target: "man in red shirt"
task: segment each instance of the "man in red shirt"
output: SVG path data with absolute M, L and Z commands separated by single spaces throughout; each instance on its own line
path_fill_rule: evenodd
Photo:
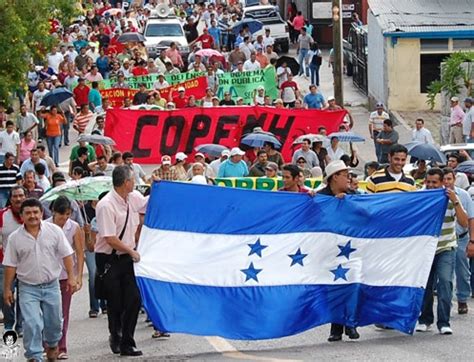
M 132 70 L 132 74 L 135 76 L 149 75 L 148 74 L 148 70 L 144 67 L 146 66 L 146 62 L 142 60 L 140 60 Z
M 303 193 L 307 193 L 310 191 L 303 187 L 299 186 L 300 171 L 299 167 L 293 164 L 287 164 L 282 167 L 282 172 L 283 188 L 280 188 L 279 191 L 296 192 Z
M 78 84 L 74 89 L 73 91 L 74 99 L 79 109 L 82 105 L 87 104 L 89 104 L 89 97 L 88 99 L 90 89 L 85 83 L 85 79 L 81 77 L 81 78 L 78 79 Z
M 181 86 L 181 87 L 178 88 L 178 95 L 173 97 L 172 100 L 172 101 L 176 106 L 177 109 L 186 107 L 188 103 L 188 98 L 185 94 L 185 88 Z
M 199 36 L 196 40 L 191 43 L 191 45 L 198 42 L 201 42 L 202 46 L 201 48 L 204 49 L 213 49 L 214 47 L 214 40 L 212 36 L 208 34 L 208 29 L 206 28 L 203 29 L 203 34 Z
M 283 101 L 284 108 L 285 107 L 294 108 L 296 99 L 298 99 L 300 94 L 299 92 L 298 85 L 293 79 L 292 73 L 288 74 L 288 79 L 282 83 L 280 87 L 281 91 L 281 95 L 280 96 Z

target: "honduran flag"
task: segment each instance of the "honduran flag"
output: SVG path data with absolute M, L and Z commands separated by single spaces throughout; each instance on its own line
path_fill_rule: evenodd
M 163 331 L 253 340 L 288 336 L 331 322 L 357 327 L 379 323 L 412 334 L 421 309 L 423 297 L 447 203 L 443 190 L 390 194 L 346 196 L 342 199 L 320 195 L 314 197 L 304 194 L 246 190 L 180 183 L 154 182 L 138 248 L 142 260 L 134 268 L 145 309 L 156 327 Z

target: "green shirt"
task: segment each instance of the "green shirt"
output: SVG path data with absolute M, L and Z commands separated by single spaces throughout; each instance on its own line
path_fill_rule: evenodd
M 88 162 L 92 162 L 96 160 L 96 155 L 94 147 L 90 145 L 86 145 L 86 146 L 88 150 Z M 76 160 L 78 156 L 78 150 L 80 147 L 80 145 L 77 145 L 72 148 L 71 153 L 69 158 L 71 162 L 72 161 Z

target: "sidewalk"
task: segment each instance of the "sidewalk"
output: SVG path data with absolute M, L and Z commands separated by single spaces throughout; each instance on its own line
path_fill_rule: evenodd
M 436 144 L 441 144 L 441 137 L 440 133 L 441 125 L 441 119 L 442 117 L 441 112 L 431 111 L 421 111 L 409 112 L 401 111 L 399 112 L 393 111 L 392 114 L 398 124 L 403 127 L 410 130 L 414 129 L 415 125 L 416 119 L 421 118 L 424 120 L 425 127 L 431 132 L 434 140 Z

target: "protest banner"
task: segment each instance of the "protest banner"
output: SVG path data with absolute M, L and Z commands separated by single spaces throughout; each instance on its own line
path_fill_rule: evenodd
M 112 109 L 107 112 L 105 134 L 115 140 L 117 149 L 121 151 L 130 151 L 134 154 L 136 163 L 160 163 L 162 154 L 173 155 L 180 151 L 191 155 L 197 145 L 208 143 L 219 144 L 229 147 L 239 146 L 242 135 L 250 132 L 258 126 L 274 134 L 282 144 L 281 151 L 285 160 L 289 161 L 297 146 L 293 145 L 294 140 L 299 136 L 310 133 L 317 133 L 320 126 L 326 127 L 328 133 L 337 131 L 346 113 L 346 110 L 334 111 L 280 109 L 269 107 L 243 107 L 187 108 L 169 111 L 155 111 Z
M 221 100 L 224 96 L 224 92 L 230 92 L 233 99 L 241 96 L 244 100 L 244 104 L 253 104 L 253 99 L 257 87 L 263 86 L 267 95 L 272 99 L 278 98 L 278 91 L 276 81 L 276 73 L 274 67 L 270 66 L 262 70 L 239 72 L 226 72 L 217 76 L 219 85 L 216 94 Z M 153 89 L 153 85 L 158 79 L 158 74 L 151 74 L 146 76 L 128 77 L 126 81 L 130 88 L 138 89 L 140 84 L 144 83 L 147 89 Z M 186 72 L 174 75 L 166 75 L 165 78 L 170 85 L 176 85 L 189 82 L 205 75 L 205 73 Z M 101 89 L 107 89 L 112 87 L 113 83 L 109 80 L 103 80 L 100 84 Z M 198 99 L 204 97 L 202 94 Z
M 177 93 L 179 87 L 184 87 L 186 90 L 186 96 L 190 96 L 192 95 L 199 99 L 204 97 L 206 93 L 207 83 L 207 78 L 203 76 L 195 78 L 193 78 L 185 81 L 181 83 L 174 84 L 169 87 L 161 89 L 160 92 L 160 96 L 165 99 L 168 99 L 170 92 Z
M 230 92 L 233 98 L 242 97 L 244 100 L 244 104 L 253 104 L 253 100 L 256 90 L 259 86 L 263 86 L 265 89 L 265 94 L 269 96 L 272 100 L 278 98 L 278 90 L 276 84 L 276 73 L 274 67 L 266 67 L 265 69 L 253 71 L 225 73 L 219 76 L 219 86 L 217 91 L 217 95 L 221 100 L 224 96 L 224 92 Z
M 133 99 L 134 95 L 139 91 L 135 89 L 113 88 L 109 89 L 104 89 L 100 90 L 101 96 L 103 98 L 108 98 L 109 102 L 110 102 L 112 107 L 119 107 L 123 106 L 124 100 L 126 98 L 128 98 Z

